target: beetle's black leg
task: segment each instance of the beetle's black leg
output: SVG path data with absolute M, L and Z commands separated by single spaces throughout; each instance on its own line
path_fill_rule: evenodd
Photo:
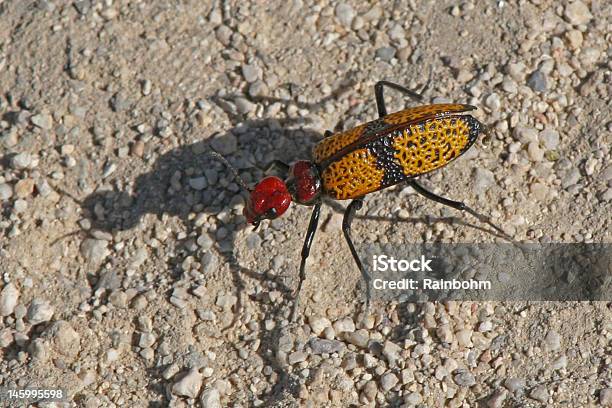
M 290 166 L 286 163 L 280 160 L 274 160 L 271 162 L 266 166 L 265 167 L 264 171 L 267 173 L 268 172 L 275 166 L 282 170 L 282 172 L 287 173 L 289 170 Z
M 326 138 L 332 135 L 333 133 L 332 131 L 328 130 L 327 129 L 324 133 L 324 137 Z
M 300 279 L 297 290 L 294 294 L 295 298 L 292 313 L 291 320 L 295 321 L 297 317 L 297 312 L 299 305 L 299 298 L 302 286 L 305 279 L 305 269 L 306 261 L 309 255 L 311 245 L 318 225 L 321 203 L 318 203 L 314 206 L 301 254 L 300 275 Z
M 512 240 L 503 230 L 491 222 L 490 217 L 478 213 L 462 202 L 454 201 L 437 195 L 429 191 L 423 187 L 414 180 L 409 180 L 408 184 L 412 186 L 416 192 L 431 200 L 456 209 L 462 211 L 466 211 L 481 221 L 485 223 L 494 229 L 505 238 Z
M 375 95 L 379 117 L 387 116 L 387 112 L 384 100 L 383 93 L 383 87 L 386 86 L 388 87 L 404 93 L 418 101 L 423 101 L 423 96 L 416 92 L 394 83 L 386 81 L 378 81 L 375 85 Z
M 357 265 L 361 273 L 366 285 L 366 301 L 364 318 L 369 314 L 371 297 L 371 291 L 370 286 L 371 278 L 364 268 L 350 237 L 350 230 L 353 219 L 356 212 L 357 211 L 362 208 L 363 198 L 359 198 L 352 201 L 348 206 L 344 214 L 342 228 L 344 236 L 355 262 Z

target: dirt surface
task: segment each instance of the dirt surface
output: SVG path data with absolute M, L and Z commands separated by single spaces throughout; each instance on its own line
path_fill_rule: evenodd
M 420 90 L 433 72 L 423 103 L 458 102 L 479 106 L 474 115 L 492 131 L 456 162 L 420 179 L 433 192 L 464 202 L 488 216 L 516 240 L 527 242 L 611 242 L 612 187 L 611 26 L 612 5 L 609 1 L 379 2 L 377 6 L 358 2 L 120 1 L 0 0 L 0 365 L 0 387 L 65 388 L 69 406 L 99 407 L 266 406 L 574 407 L 612 406 L 611 302 L 512 302 L 376 303 L 362 322 L 364 287 L 341 232 L 343 201 L 324 208 L 309 259 L 297 323 L 289 320 L 310 208 L 293 205 L 282 218 L 265 222 L 254 232 L 241 214 L 247 196 L 224 167 L 206 155 L 210 144 L 231 162 L 249 184 L 260 180 L 269 161 L 307 159 L 326 129 L 341 130 L 376 118 L 373 84 L 381 78 Z M 357 247 L 367 242 L 493 242 L 500 239 L 476 219 L 422 198 L 410 188 L 399 186 L 369 195 L 352 226 Z M 385 95 L 389 112 L 415 103 L 399 93 L 390 90 Z

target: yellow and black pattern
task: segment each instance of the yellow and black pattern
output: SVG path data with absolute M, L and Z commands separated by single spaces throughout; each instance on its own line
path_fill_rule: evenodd
M 470 115 L 455 116 L 438 117 L 400 127 L 370 140 L 365 140 L 364 144 L 354 143 L 355 149 L 331 159 L 321 170 L 324 191 L 331 197 L 339 200 L 356 198 L 442 167 L 461 155 L 474 143 L 482 128 L 481 124 Z
M 315 163 L 321 163 L 329 159 L 335 154 L 346 148 L 360 139 L 384 132 L 388 129 L 395 128 L 399 126 L 422 122 L 432 118 L 441 117 L 451 114 L 456 114 L 475 109 L 473 106 L 462 104 L 435 104 L 410 108 L 384 116 L 384 117 L 353 128 L 346 131 L 333 134 L 327 137 L 317 144 L 313 151 L 313 159 Z
M 338 151 L 354 142 L 361 137 L 368 124 L 363 124 L 344 132 L 336 133 L 325 138 L 314 147 L 313 154 L 314 163 L 319 163 L 328 158 Z
M 379 190 L 385 175 L 385 171 L 378 166 L 375 154 L 369 149 L 358 149 L 347 154 L 338 160 L 330 164 L 322 173 L 323 186 L 327 194 L 336 199 L 344 199 L 362 196 L 369 192 Z
M 410 177 L 430 172 L 445 165 L 463 153 L 472 141 L 470 136 L 471 130 L 469 120 L 465 120 L 466 117 L 451 117 L 429 120 L 423 124 L 413 125 L 403 130 L 400 135 L 395 137 L 393 147 L 396 152 L 394 156 L 401 167 L 404 175 Z

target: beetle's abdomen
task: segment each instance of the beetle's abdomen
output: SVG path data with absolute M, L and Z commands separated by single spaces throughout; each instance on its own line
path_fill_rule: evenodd
M 322 169 L 323 188 L 326 194 L 333 198 L 341 200 L 356 198 L 442 167 L 463 154 L 474 142 L 482 129 L 482 125 L 470 115 L 437 118 L 399 128 L 385 135 L 381 136 L 338 158 Z

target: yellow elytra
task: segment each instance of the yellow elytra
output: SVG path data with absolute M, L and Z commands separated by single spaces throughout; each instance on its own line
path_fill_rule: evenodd
M 324 192 L 332 198 L 340 200 L 357 198 L 442 167 L 461 155 L 473 144 L 483 127 L 474 117 L 463 113 L 475 109 L 472 105 L 454 104 L 434 104 L 411 108 L 396 112 L 346 131 L 330 135 L 317 144 L 313 151 L 314 161 L 320 168 Z

